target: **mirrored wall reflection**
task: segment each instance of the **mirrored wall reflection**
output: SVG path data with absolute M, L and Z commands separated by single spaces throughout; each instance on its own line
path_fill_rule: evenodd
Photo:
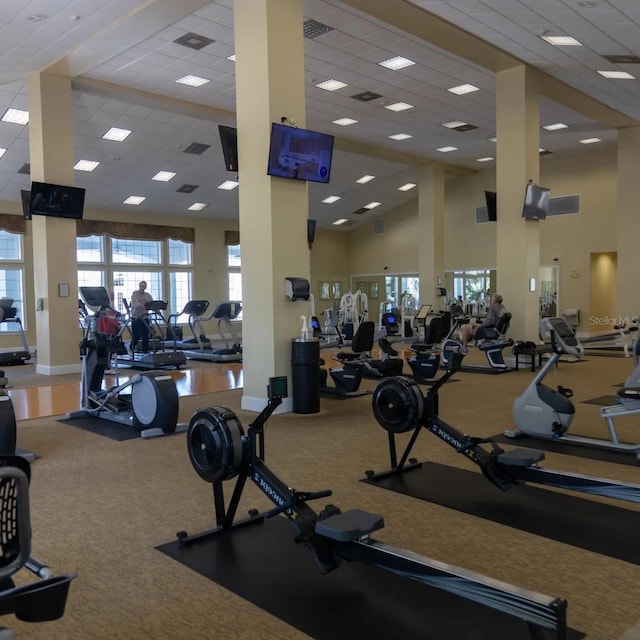
M 395 275 L 380 275 L 352 276 L 351 281 L 351 291 L 355 293 L 358 289 L 368 297 L 368 319 L 378 323 L 383 314 L 394 309 L 400 310 L 403 314 L 412 315 L 419 306 L 419 278 L 417 274 L 399 274 Z
M 539 269 L 539 312 L 541 318 L 554 317 L 558 316 L 558 266 L 541 266 Z
M 496 273 L 495 269 L 458 270 L 445 272 L 443 284 L 446 294 L 442 300 L 442 306 L 447 308 L 454 304 L 460 305 L 464 314 L 481 314 L 488 303 L 491 295 L 495 293 Z

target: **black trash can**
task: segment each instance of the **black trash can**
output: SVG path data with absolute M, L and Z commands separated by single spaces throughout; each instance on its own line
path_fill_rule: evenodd
M 305 341 L 298 339 L 292 341 L 292 390 L 293 412 L 303 414 L 317 413 L 320 409 L 320 343 L 318 339 L 312 339 Z

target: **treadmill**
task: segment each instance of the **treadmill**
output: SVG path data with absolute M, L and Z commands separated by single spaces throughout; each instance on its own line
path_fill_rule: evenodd
M 144 354 L 125 356 L 116 352 L 115 357 L 116 364 L 139 370 L 178 369 L 186 363 L 186 359 L 180 351 L 154 351 Z M 94 315 L 102 309 L 113 308 L 106 287 L 79 287 L 80 296 L 85 305 Z M 120 338 L 124 330 L 128 326 L 128 322 L 121 327 L 114 340 Z M 153 339 L 150 339 L 150 345 L 153 345 Z
M 17 315 L 17 308 L 13 306 L 14 298 L 2 297 L 0 300 L 0 323 L 14 324 L 16 326 L 14 330 L 18 332 L 22 345 L 22 349 L 10 350 L 0 352 L 0 366 L 21 365 L 26 363 L 32 358 L 20 318 Z
M 204 321 L 212 319 L 217 319 L 218 331 L 225 344 L 224 348 L 205 347 L 205 342 L 200 343 L 197 350 L 189 350 L 184 352 L 188 359 L 199 360 L 203 360 L 213 362 L 242 362 L 242 348 L 236 332 L 231 321 L 236 319 L 242 310 L 241 302 L 225 302 L 216 306 L 208 318 L 200 318 Z M 227 328 L 230 338 L 229 340 L 224 332 L 223 327 Z M 207 343 L 211 344 L 208 340 Z
M 202 345 L 206 348 L 210 348 L 211 344 L 206 337 L 201 322 L 210 319 L 202 317 L 209 307 L 209 300 L 189 300 L 180 313 L 174 313 L 168 316 L 166 325 L 170 328 L 173 339 L 165 338 L 165 346 L 171 347 L 175 350 L 189 350 L 198 348 Z M 182 330 L 178 326 L 178 318 L 183 315 L 187 315 L 189 327 L 193 337 L 181 339 L 175 338 Z

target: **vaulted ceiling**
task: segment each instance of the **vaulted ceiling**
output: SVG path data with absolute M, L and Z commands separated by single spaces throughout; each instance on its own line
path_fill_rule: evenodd
M 337 137 L 330 184 L 309 184 L 309 216 L 328 229 L 337 218 L 346 218 L 350 229 L 416 198 L 415 190 L 400 191 L 399 187 L 417 181 L 417 165 L 432 162 L 444 162 L 450 175 L 495 167 L 495 72 L 524 62 L 541 71 L 541 127 L 561 123 L 567 127 L 540 131 L 541 148 L 558 155 L 616 146 L 618 128 L 640 123 L 640 3 L 636 0 L 405 0 L 304 0 L 306 127 Z M 0 116 L 9 108 L 27 110 L 27 76 L 43 69 L 65 70 L 73 77 L 74 158 L 100 162 L 92 172 L 75 170 L 75 185 L 87 188 L 86 207 L 106 209 L 225 219 L 237 219 L 238 192 L 218 189 L 220 183 L 237 178 L 225 169 L 217 124 L 235 126 L 233 0 L 22 0 L 13 0 L 0 5 Z M 30 188 L 28 126 L 0 121 L 0 147 L 7 150 L 0 159 L 0 201 L 19 202 L 21 189 Z M 133 131 L 122 143 L 101 138 L 111 126 Z M 412 63 L 396 71 L 379 63 L 399 55 Z M 553 46 L 544 37 L 571 36 L 578 44 Z M 315 86 L 331 78 L 346 85 L 332 92 Z M 195 87 L 176 82 L 189 74 L 208 81 Z M 122 204 L 130 194 L 146 197 L 139 207 Z M 160 170 L 176 174 L 168 183 L 152 179 Z M 449 89 L 468 84 L 478 89 L 458 96 Z M 362 214 L 353 213 L 374 201 L 381 205 Z M 208 205 L 199 212 L 187 210 L 195 201 Z M 627 73 L 625 78 L 605 78 L 610 71 Z M 342 117 L 357 121 L 347 126 L 333 123 Z M 365 185 L 355 182 L 364 175 L 376 176 Z M 398 102 L 411 106 L 403 111 L 389 109 Z M 193 143 L 204 145 L 202 153 L 190 153 Z M 389 138 L 399 132 L 411 136 L 403 141 Z M 332 205 L 321 202 L 329 196 L 340 196 Z M 189 33 L 204 38 L 198 48 Z M 442 125 L 454 122 L 466 124 L 453 129 Z

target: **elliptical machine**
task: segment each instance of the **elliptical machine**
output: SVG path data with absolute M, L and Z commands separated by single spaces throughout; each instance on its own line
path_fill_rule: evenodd
M 91 416 L 130 426 L 140 431 L 141 438 L 150 438 L 186 430 L 186 425 L 178 425 L 178 392 L 173 378 L 165 372 L 149 371 L 134 375 L 127 381 L 104 390 L 102 386 L 105 371 L 109 364 L 111 348 L 109 336 L 99 331 L 99 320 L 111 306 L 109 295 L 105 287 L 79 287 L 80 294 L 87 308 L 93 312 L 80 344 L 80 354 L 82 363 L 81 384 L 81 409 L 66 414 L 66 419 Z
M 584 348 L 564 318 L 555 317 L 543 319 L 544 328 L 550 332 L 553 354 L 531 382 L 522 395 L 515 400 L 513 406 L 513 415 L 516 429 L 504 431 L 504 435 L 513 438 L 524 435 L 536 438 L 547 439 L 634 454 L 640 460 L 640 444 L 620 443 L 612 421 L 607 420 L 609 440 L 567 435 L 575 414 L 575 407 L 570 399 L 573 394 L 571 390 L 561 386 L 555 390 L 543 384 L 543 380 L 563 354 L 580 358 L 584 352 Z

